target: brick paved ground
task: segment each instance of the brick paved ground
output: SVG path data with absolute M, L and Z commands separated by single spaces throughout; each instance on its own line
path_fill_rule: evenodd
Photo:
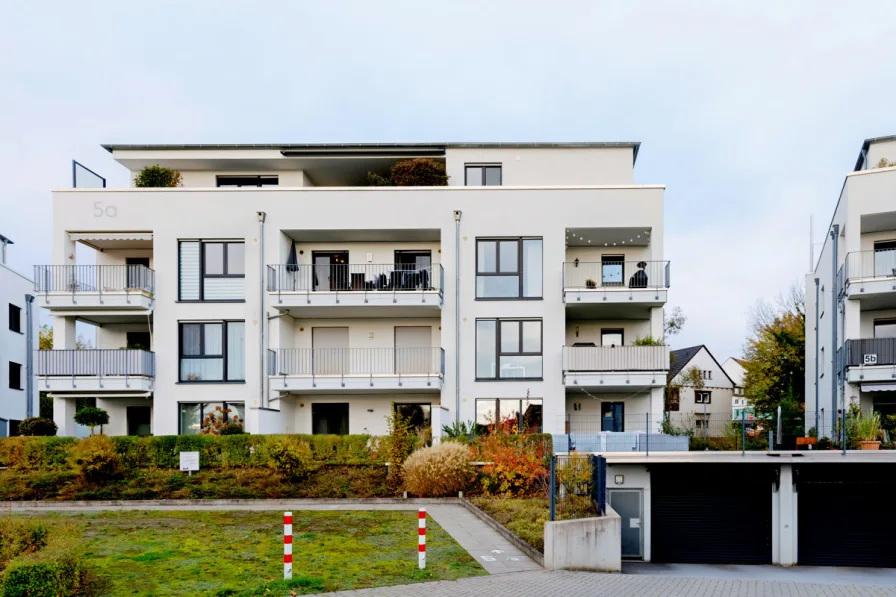
M 537 571 L 488 576 L 449 581 L 322 594 L 331 596 L 388 597 L 472 597 L 476 596 L 497 597 L 548 597 L 556 594 L 565 597 L 896 597 L 896 587 L 864 585 L 826 584 L 740 580 L 702 579 L 616 574 L 611 575 L 582 572 L 553 572 Z

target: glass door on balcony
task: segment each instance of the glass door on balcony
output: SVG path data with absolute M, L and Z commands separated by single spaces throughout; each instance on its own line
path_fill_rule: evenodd
M 398 288 L 409 290 L 431 288 L 431 282 L 430 280 L 432 263 L 430 251 L 395 251 L 394 257 L 395 269 L 399 272 L 401 277 L 398 283 Z
M 601 260 L 601 286 L 623 286 L 623 279 L 624 255 L 602 255 Z
M 312 370 L 314 375 L 337 375 L 349 373 L 349 327 L 313 327 L 312 332 Z
M 126 411 L 128 432 L 128 436 L 147 436 L 151 434 L 151 418 L 152 408 L 148 406 L 129 406 Z
M 349 432 L 349 403 L 312 403 L 311 407 L 312 413 L 312 434 L 335 435 L 347 435 Z
M 624 431 L 624 403 L 620 402 L 601 402 L 601 431 L 618 432 Z
M 896 338 L 896 319 L 878 319 L 874 321 L 874 338 Z
M 313 290 L 318 291 L 345 290 L 349 289 L 349 269 L 348 264 L 349 254 L 346 250 L 341 252 L 313 252 L 314 267 Z
M 874 277 L 887 277 L 896 276 L 896 241 L 882 241 L 874 243 Z
M 131 257 L 126 258 L 127 280 L 127 289 L 145 289 L 147 285 L 146 277 L 147 273 L 145 268 L 149 268 L 149 258 L 138 258 Z

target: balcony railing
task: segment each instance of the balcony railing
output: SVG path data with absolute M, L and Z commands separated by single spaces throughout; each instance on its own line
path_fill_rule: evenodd
M 58 292 L 77 293 L 140 292 L 152 295 L 154 291 L 154 270 L 142 265 L 36 265 L 34 269 L 34 292 L 43 293 Z
M 621 346 L 617 347 L 597 346 L 563 346 L 563 373 L 576 372 L 613 372 L 636 371 L 669 371 L 669 348 L 665 346 Z
M 341 376 L 444 375 L 445 367 L 444 349 L 437 347 L 432 348 L 319 348 L 277 349 L 274 366 L 268 369 L 279 375 L 317 376 Z
M 417 268 L 413 266 L 400 264 L 368 264 L 300 265 L 281 264 L 267 266 L 267 288 L 269 292 L 318 292 L 433 291 L 441 291 L 444 285 L 444 271 L 440 264 Z
M 613 289 L 659 289 L 670 288 L 670 261 L 631 261 L 609 262 L 584 262 L 574 261 L 564 263 L 563 270 L 564 288 L 568 290 Z
M 866 251 L 851 252 L 847 254 L 842 267 L 841 288 L 852 280 L 859 279 L 879 279 L 896 277 L 896 250 L 872 250 Z
M 36 374 L 41 377 L 74 377 L 135 376 L 154 377 L 155 357 L 154 352 L 137 349 L 94 349 L 76 350 L 36 350 Z
M 838 361 L 840 370 L 851 367 L 882 365 L 896 365 L 896 338 L 876 338 L 872 339 L 859 339 L 847 340 L 838 352 Z

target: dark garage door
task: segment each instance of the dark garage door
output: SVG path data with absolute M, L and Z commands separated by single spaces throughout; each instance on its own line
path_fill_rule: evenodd
M 772 486 L 775 468 L 771 466 L 741 464 L 711 465 L 690 463 L 681 465 L 651 466 L 651 560 L 655 562 L 676 563 L 763 564 L 772 563 Z
M 883 463 L 877 464 L 833 463 L 800 466 L 797 470 L 798 544 L 797 560 L 800 565 L 862 566 L 896 567 L 896 465 Z

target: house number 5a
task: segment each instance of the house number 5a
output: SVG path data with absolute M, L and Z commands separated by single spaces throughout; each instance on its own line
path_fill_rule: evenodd
M 96 218 L 107 217 L 112 218 L 117 217 L 117 206 L 111 205 L 106 205 L 104 206 L 102 202 L 94 202 L 94 215 Z

